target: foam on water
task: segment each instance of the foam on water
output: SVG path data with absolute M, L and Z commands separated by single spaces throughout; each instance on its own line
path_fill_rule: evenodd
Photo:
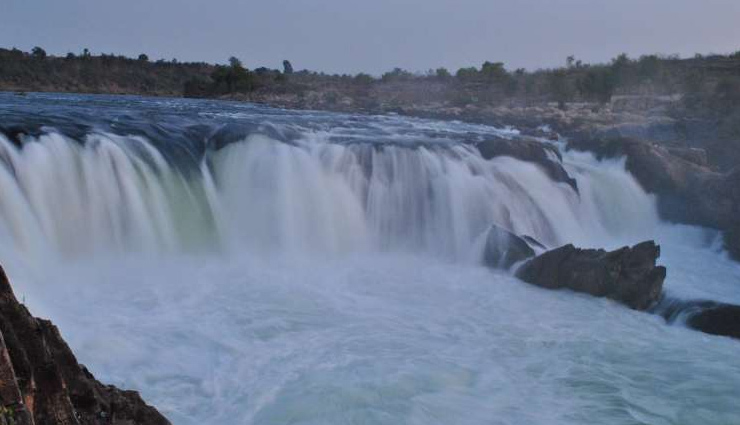
M 449 263 L 418 256 L 362 254 L 335 260 L 266 260 L 253 257 L 168 257 L 163 259 L 119 258 L 90 267 L 84 264 L 66 264 L 36 276 L 30 292 L 44 291 L 43 298 L 30 300 L 36 307 L 51 299 L 54 304 L 37 310 L 50 312 L 82 359 L 105 381 L 142 390 L 146 399 L 160 408 L 176 423 L 326 424 L 331 423 L 593 424 L 656 423 L 732 423 L 740 414 L 736 396 L 740 388 L 740 369 L 736 361 L 737 342 L 667 325 L 659 317 L 629 310 L 611 302 L 566 292 L 551 292 L 525 285 L 509 276 L 470 265 Z M 50 289 L 47 282 L 76 282 Z

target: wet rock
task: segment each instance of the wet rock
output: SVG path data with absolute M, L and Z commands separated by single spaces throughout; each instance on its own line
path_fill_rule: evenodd
M 484 159 L 490 159 L 501 156 L 507 156 L 539 165 L 547 174 L 554 181 L 565 183 L 571 186 L 574 190 L 578 190 L 576 180 L 572 178 L 562 166 L 562 156 L 556 147 L 533 139 L 518 138 L 514 139 L 495 138 L 479 143 L 476 145 L 481 154 Z
M 500 269 L 509 269 L 515 264 L 535 256 L 535 250 L 531 247 L 529 242 L 522 237 L 518 236 L 511 232 L 496 225 L 492 225 L 487 234 L 486 243 L 484 253 L 484 263 L 490 267 Z
M 663 282 L 666 275 L 666 268 L 655 265 L 661 249 L 652 241 L 647 241 L 630 248 L 626 247 L 610 252 L 602 250 L 576 248 L 570 244 L 547 252 L 528 261 L 519 268 L 516 275 L 524 281 L 548 289 L 568 289 L 593 295 L 612 299 L 637 310 L 646 310 L 658 301 L 661 295 Z
M 666 147 L 630 138 L 614 138 L 603 140 L 578 139 L 568 142 L 568 148 L 573 149 L 593 152 L 598 159 L 609 158 L 626 157 L 626 168 L 637 180 L 646 191 L 658 194 L 669 204 L 679 201 L 683 204 L 697 197 L 703 187 L 721 179 L 721 175 L 708 168 L 693 163 L 673 154 Z M 677 211 L 671 210 L 661 211 L 670 218 L 677 218 L 684 220 L 705 221 L 711 214 L 699 208 L 693 210 L 685 209 Z
M 170 424 L 158 411 L 144 402 L 137 392 L 120 390 L 115 387 L 102 384 L 83 366 L 79 364 L 57 329 L 51 322 L 33 317 L 25 307 L 18 302 L 4 273 L 0 267 L 0 332 L 2 339 L 0 345 L 0 395 L 2 403 L 13 416 L 12 420 L 17 424 L 27 424 L 96 425 L 101 424 L 124 425 L 165 425 Z
M 592 140 L 586 139 L 574 140 L 569 143 L 569 148 L 590 151 L 600 158 L 626 157 L 626 169 L 633 175 L 645 190 L 658 195 L 658 206 L 661 217 L 668 220 L 683 223 L 715 228 L 724 231 L 725 247 L 735 259 L 740 260 L 740 168 L 726 173 L 721 173 L 671 152 L 668 148 L 636 139 L 618 138 L 606 140 Z
M 688 326 L 708 334 L 725 336 L 740 339 L 740 306 L 734 305 L 713 303 L 697 313 L 690 316 L 687 320 Z
M 731 258 L 735 259 L 736 261 L 740 261 L 740 216 L 739 218 L 732 223 L 724 230 L 723 235 L 723 243 L 724 247 L 729 254 Z
M 682 300 L 671 299 L 661 302 L 660 306 L 656 309 L 656 313 L 661 315 L 668 323 L 683 322 L 690 328 L 709 334 L 729 337 L 740 339 L 740 306 L 704 300 Z

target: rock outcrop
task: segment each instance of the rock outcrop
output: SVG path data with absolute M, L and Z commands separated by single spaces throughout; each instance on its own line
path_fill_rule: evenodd
M 156 409 L 146 404 L 137 392 L 120 390 L 116 387 L 99 383 L 86 368 L 78 363 L 73 353 L 62 338 L 58 329 L 49 321 L 33 317 L 25 307 L 17 301 L 4 271 L 0 267 L 0 399 L 2 410 L 0 414 L 0 424 L 34 425 L 166 425 L 170 423 Z
M 569 142 L 569 148 L 593 152 L 598 158 L 626 157 L 626 169 L 634 176 L 645 190 L 658 195 L 658 206 L 661 217 L 671 221 L 715 228 L 724 231 L 726 247 L 733 257 L 740 260 L 740 169 L 724 173 L 716 171 L 705 165 L 704 155 L 697 150 L 677 152 L 664 146 L 629 138 L 616 138 L 605 140 L 594 140 L 582 139 Z
M 716 228 L 722 219 L 713 199 L 707 199 L 707 189 L 715 192 L 722 179 L 722 175 L 706 167 L 673 154 L 663 146 L 629 138 L 615 138 L 606 140 L 574 140 L 568 143 L 569 148 L 593 152 L 599 159 L 606 158 L 626 157 L 626 169 L 632 174 L 646 191 L 659 195 L 659 206 L 661 215 L 666 219 L 693 224 L 711 225 Z
M 536 253 L 531 244 L 540 244 L 533 239 L 528 237 L 520 237 L 511 232 L 496 225 L 492 225 L 487 234 L 484 255 L 484 262 L 487 266 L 498 269 L 509 269 L 515 264 L 535 256 Z M 526 238 L 532 239 L 530 243 Z
M 666 268 L 655 265 L 660 253 L 660 248 L 652 241 L 647 241 L 630 248 L 626 247 L 613 251 L 576 248 L 570 244 L 547 252 L 523 264 L 515 274 L 524 281 L 547 289 L 569 289 L 599 297 L 607 297 L 637 310 L 647 310 L 660 299 L 663 284 L 666 274 Z
M 578 190 L 576 180 L 572 178 L 562 166 L 562 156 L 555 146 L 541 142 L 537 140 L 524 138 L 509 139 L 499 138 L 495 138 L 482 142 L 476 145 L 481 154 L 484 159 L 490 159 L 501 156 L 509 156 L 526 162 L 530 162 L 538 165 L 546 172 L 549 177 L 555 181 L 565 183 L 571 186 L 574 190 Z

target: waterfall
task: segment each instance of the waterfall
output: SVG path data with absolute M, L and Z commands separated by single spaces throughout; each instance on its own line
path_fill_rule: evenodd
M 661 246 L 661 264 L 667 266 L 666 299 L 740 304 L 740 268 L 711 245 L 717 233 L 659 221 L 654 197 L 645 193 L 620 160 L 599 161 L 589 154 L 560 150 L 551 156 L 577 183 L 577 189 L 555 180 L 537 164 L 508 157 L 482 158 L 477 144 L 496 139 L 525 141 L 515 130 L 455 122 L 282 110 L 237 102 L 133 97 L 35 94 L 0 97 L 0 258 L 18 297 L 38 316 L 53 320 L 79 359 L 101 381 L 137 390 L 176 424 L 490 423 L 493 417 L 504 423 L 588 424 L 661 423 L 734 423 L 740 415 L 736 341 L 707 336 L 602 299 L 525 285 L 509 273 L 484 267 L 479 263 L 488 230 L 493 223 L 552 247 L 567 243 L 609 249 L 654 238 Z
M 579 192 L 564 184 L 552 181 L 537 165 L 506 157 L 484 160 L 473 145 L 463 143 L 393 144 L 359 142 L 334 144 L 312 132 L 288 144 L 257 133 L 205 155 L 197 169 L 184 169 L 168 160 L 143 136 L 123 136 L 93 131 L 78 141 L 53 131 L 28 140 L 20 147 L 0 135 L 0 233 L 15 249 L 31 252 L 50 251 L 64 255 L 80 255 L 98 252 L 159 252 L 222 249 L 246 250 L 256 253 L 319 254 L 397 250 L 429 253 L 456 260 L 476 258 L 476 245 L 493 222 L 518 233 L 529 235 L 549 246 L 572 242 L 586 246 L 607 245 L 638 238 L 658 223 L 653 198 L 645 194 L 619 161 L 599 163 L 588 155 L 565 153 L 564 166 L 578 180 Z

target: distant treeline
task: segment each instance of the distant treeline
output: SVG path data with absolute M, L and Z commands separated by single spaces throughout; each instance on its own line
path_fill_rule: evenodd
M 39 46 L 30 51 L 0 49 L 0 90 L 117 93 L 203 97 L 265 98 L 271 95 L 293 95 L 300 99 L 318 93 L 328 102 L 350 99 L 357 105 L 370 108 L 378 104 L 386 105 L 439 102 L 458 106 L 475 105 L 494 105 L 514 102 L 532 104 L 547 102 L 567 103 L 576 101 L 606 103 L 616 94 L 643 95 L 665 95 L 682 94 L 688 107 L 735 109 L 740 101 L 740 52 L 728 55 L 699 55 L 685 59 L 674 56 L 648 55 L 633 59 L 623 54 L 604 64 L 587 64 L 572 56 L 565 59 L 563 67 L 531 71 L 523 69 L 508 70 L 502 62 L 486 62 L 480 67 L 462 68 L 454 72 L 441 68 L 421 74 L 397 68 L 378 77 L 362 73 L 355 75 L 332 75 L 308 71 L 294 71 L 291 62 L 284 61 L 282 71 L 263 67 L 250 70 L 233 56 L 226 65 L 158 60 L 152 61 L 144 54 L 134 58 L 107 54 L 93 55 L 86 49 L 79 54 L 70 53 L 63 57 L 50 56 Z
M 70 53 L 63 57 L 49 56 L 41 47 L 35 47 L 30 53 L 15 49 L 0 49 L 0 90 L 11 91 L 42 91 L 65 92 L 129 94 L 164 95 L 182 96 L 185 82 L 197 77 L 208 77 L 213 70 L 214 66 L 204 63 L 181 63 L 175 60 L 169 61 L 162 60 L 150 61 L 146 54 L 141 54 L 137 59 L 111 54 L 93 55 L 87 48 L 78 54 Z
M 503 62 L 486 62 L 479 68 L 474 67 L 462 68 L 453 73 L 443 67 L 420 74 L 396 68 L 378 78 L 362 73 L 355 75 L 333 75 L 308 71 L 293 72 L 289 61 L 285 61 L 283 71 L 261 68 L 249 72 L 236 58 L 231 58 L 229 66 L 218 66 L 209 77 L 195 77 L 185 85 L 184 94 L 188 96 L 209 96 L 236 93 L 266 92 L 303 94 L 307 91 L 336 91 L 337 96 L 367 94 L 369 88 L 381 89 L 385 86 L 392 87 L 393 93 L 388 94 L 399 101 L 441 101 L 464 106 L 468 104 L 496 104 L 515 100 L 529 103 L 552 102 L 564 103 L 576 101 L 607 103 L 616 94 L 634 95 L 713 94 L 717 90 L 740 86 L 740 51 L 731 55 L 696 56 L 687 60 L 674 56 L 648 55 L 633 60 L 623 53 L 606 64 L 586 64 L 572 56 L 566 58 L 564 67 L 531 71 L 523 69 L 507 70 Z

